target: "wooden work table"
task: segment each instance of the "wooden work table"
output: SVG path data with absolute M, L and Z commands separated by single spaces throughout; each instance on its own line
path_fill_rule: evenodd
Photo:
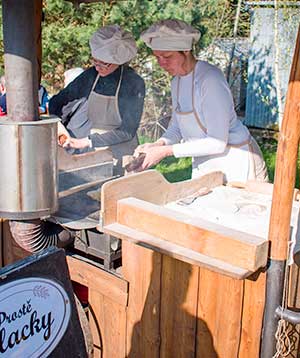
M 124 338 L 126 357 L 204 357 L 208 358 L 219 357 L 223 358 L 234 357 L 259 357 L 259 351 L 265 295 L 265 273 L 261 272 L 267 261 L 268 247 L 267 239 L 252 235 L 194 218 L 166 207 L 167 204 L 188 197 L 205 188 L 211 189 L 223 185 L 223 175 L 219 172 L 204 176 L 198 179 L 179 183 L 169 184 L 157 171 L 149 171 L 107 182 L 102 186 L 101 199 L 101 215 L 98 229 L 122 239 L 122 279 L 129 283 L 128 297 L 124 330 L 126 334 Z M 247 189 L 262 191 L 273 189 L 268 185 L 260 187 L 249 183 Z M 252 280 L 244 280 L 248 275 L 252 275 Z
M 101 196 L 101 219 L 98 229 L 117 237 L 186 262 L 200 266 L 236 278 L 242 279 L 249 276 L 259 269 L 265 266 L 267 261 L 268 247 L 267 235 L 263 237 L 240 230 L 238 226 L 234 229 L 224 223 L 220 224 L 196 216 L 193 209 L 179 211 L 167 205 L 173 202 L 180 201 L 184 198 L 190 198 L 197 193 L 201 193 L 201 189 L 206 194 L 218 187 L 223 185 L 223 174 L 219 172 L 212 173 L 197 179 L 173 184 L 168 183 L 157 171 L 149 171 L 111 181 L 103 185 Z M 261 189 L 265 191 L 266 185 L 262 184 Z

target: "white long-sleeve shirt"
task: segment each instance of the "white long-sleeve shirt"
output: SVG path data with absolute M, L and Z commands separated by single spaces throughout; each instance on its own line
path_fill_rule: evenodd
M 192 111 L 192 72 L 180 78 L 179 98 L 177 98 L 177 91 L 178 77 L 173 78 L 171 87 L 173 112 L 171 121 L 169 126 L 162 138 L 167 145 L 173 144 L 173 149 L 175 157 L 183 157 L 190 156 L 194 157 L 214 155 L 220 154 L 224 152 L 228 143 L 233 144 L 239 144 L 245 141 L 249 138 L 249 131 L 236 116 L 231 92 L 222 72 L 218 68 L 203 61 L 198 61 L 195 67 L 194 90 L 194 101 L 195 109 L 203 126 L 207 129 L 207 133 L 203 132 L 199 125 L 192 124 L 187 122 L 184 129 L 178 125 L 177 116 L 175 109 L 180 105 L 180 112 Z

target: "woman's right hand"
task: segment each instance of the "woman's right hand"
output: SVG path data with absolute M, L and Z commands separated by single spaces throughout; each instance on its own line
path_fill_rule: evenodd
M 164 142 L 160 140 L 157 141 L 153 143 L 146 143 L 138 146 L 135 150 L 133 155 L 134 157 L 138 157 L 141 153 L 145 153 L 147 152 L 149 148 L 153 147 L 160 146 L 164 145 Z

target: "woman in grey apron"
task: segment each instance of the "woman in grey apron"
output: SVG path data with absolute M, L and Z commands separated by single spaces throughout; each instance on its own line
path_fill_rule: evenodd
M 49 102 L 50 112 L 68 120 L 63 122 L 70 134 L 63 145 L 66 149 L 74 149 L 80 152 L 97 149 L 98 147 L 109 146 L 112 150 L 119 172 L 122 155 L 132 154 L 138 143 L 136 133 L 142 114 L 145 90 L 144 81 L 126 63 L 134 57 L 137 51 L 135 41 L 130 33 L 123 31 L 118 25 L 111 25 L 99 29 L 92 36 L 90 42 L 92 57 L 93 67 L 85 71 Z
M 225 174 L 225 181 L 245 181 L 249 179 L 264 181 L 268 180 L 266 168 L 260 149 L 246 127 L 237 119 L 230 90 L 221 71 L 214 66 L 202 61 L 196 61 L 191 51 L 193 43 L 199 40 L 200 32 L 182 21 L 176 20 L 163 20 L 151 26 L 141 37 L 152 50 L 158 61 L 159 65 L 174 77 L 172 81 L 172 103 L 174 108 L 170 124 L 166 132 L 157 142 L 140 146 L 136 150 L 135 154 L 146 153 L 144 161 L 140 169 L 143 170 L 157 163 L 166 156 L 174 155 L 176 157 L 192 157 L 193 167 L 192 177 L 196 177 L 213 171 L 220 170 Z

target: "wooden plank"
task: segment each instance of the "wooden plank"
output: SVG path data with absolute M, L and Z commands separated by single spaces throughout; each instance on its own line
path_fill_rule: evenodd
M 272 196 L 273 194 L 274 185 L 272 183 L 253 181 L 247 181 L 245 185 L 245 189 L 249 191 L 263 194 Z M 293 199 L 299 201 L 299 189 L 295 188 L 294 190 Z
M 242 318 L 241 340 L 239 352 L 239 358 L 259 358 L 260 343 L 263 323 L 263 318 L 265 302 L 266 277 L 266 273 L 260 273 L 258 277 L 255 281 L 245 280 L 244 285 L 244 298 Z
M 123 266 L 122 271 L 124 278 L 130 282 L 129 298 L 127 310 L 127 318 L 126 357 L 137 358 L 154 358 L 159 357 L 160 335 L 159 327 L 160 307 L 160 286 L 161 264 L 161 255 L 150 250 L 137 246 L 123 240 L 122 245 L 122 258 Z
M 161 289 L 161 324 L 160 326 L 161 336 L 160 357 L 180 358 L 195 357 L 195 346 L 197 319 L 197 304 L 198 292 L 199 268 L 171 258 L 167 256 L 163 256 L 162 278 Z
M 95 165 L 101 163 L 112 162 L 113 159 L 111 150 L 106 147 L 100 148 L 95 151 L 82 154 L 73 155 L 65 151 L 66 150 L 58 146 L 58 166 L 59 170 L 64 171 L 68 171 L 74 169 L 83 168 L 88 167 L 94 164 Z
M 211 173 L 199 178 L 172 184 L 166 181 L 160 173 L 154 170 L 150 170 L 145 172 L 134 174 L 111 181 L 104 184 L 101 189 L 101 219 L 100 226 L 107 225 L 117 221 L 117 201 L 124 198 L 133 197 L 157 204 L 164 204 L 168 202 L 176 200 L 178 198 L 187 196 L 192 194 L 201 188 L 204 187 L 212 188 L 223 184 L 223 174 L 220 172 Z
M 104 294 L 109 297 L 113 301 L 123 306 L 127 306 L 128 298 L 128 282 L 102 269 L 91 264 L 71 256 L 67 256 L 67 261 L 70 273 L 71 279 L 77 282 L 94 290 Z
M 126 310 L 128 299 L 128 282 L 123 279 L 118 277 L 91 264 L 71 256 L 67 256 L 67 261 L 70 273 L 71 279 L 72 280 L 88 287 L 89 313 L 89 318 L 93 341 L 97 353 L 99 357 L 106 358 L 114 357 L 119 358 L 125 358 L 126 328 Z
M 102 309 L 103 308 L 100 302 L 103 297 L 100 298 L 101 294 L 93 289 L 88 287 L 88 302 L 89 306 L 88 313 L 88 318 L 92 336 L 94 348 L 96 348 L 102 352 L 103 348 L 103 334 L 102 330 L 105 329 L 102 325 L 102 318 L 103 314 Z
M 189 215 L 133 198 L 118 200 L 117 211 L 118 211 L 117 222 L 124 225 L 174 243 L 208 256 L 254 272 L 259 268 L 265 265 L 267 261 L 268 247 L 268 241 L 264 239 L 215 224 L 206 221 L 198 218 L 191 218 Z
M 220 275 L 204 269 L 200 269 L 200 274 L 198 298 L 198 311 L 197 332 L 196 353 L 198 358 L 213 358 L 217 357 L 219 358 L 238 357 L 238 352 L 240 341 L 241 322 L 243 298 L 243 282 Z
M 228 263 L 200 254 L 194 251 L 164 240 L 160 239 L 148 234 L 127 227 L 116 223 L 104 227 L 103 231 L 111 235 L 138 245 L 169 256 L 182 261 L 209 269 L 213 271 L 239 279 L 243 279 L 252 274 L 252 272 L 232 265 Z
M 288 306 L 292 308 L 299 308 L 300 304 L 300 271 L 299 267 L 295 264 L 294 264 L 290 267 L 289 280 L 289 289 Z
M 92 289 L 89 292 L 89 308 L 90 324 L 92 332 L 94 345 L 102 353 L 101 358 L 124 358 L 125 356 L 126 319 L 126 307 L 123 306 L 110 299 L 111 298 Z

